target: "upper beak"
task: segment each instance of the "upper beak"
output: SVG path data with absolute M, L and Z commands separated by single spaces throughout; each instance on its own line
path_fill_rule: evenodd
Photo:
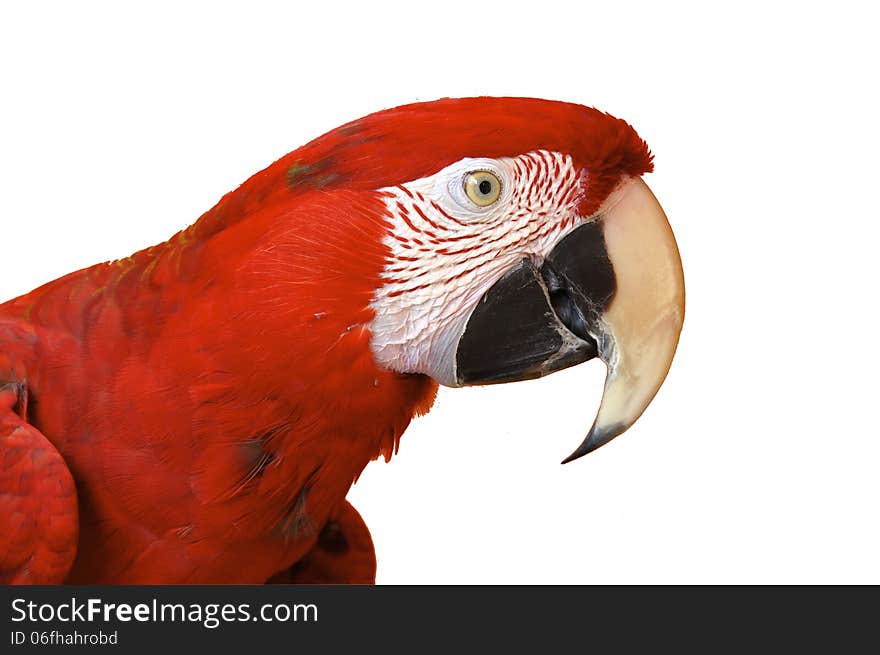
M 664 211 L 647 185 L 640 178 L 629 181 L 609 199 L 608 209 L 599 216 L 607 250 L 614 272 L 616 291 L 595 327 L 600 356 L 608 368 L 603 396 L 595 421 L 584 442 L 564 462 L 570 461 L 593 451 L 628 429 L 641 415 L 657 393 L 669 370 L 678 342 L 684 316 L 684 279 L 678 248 Z
M 603 399 L 592 427 L 582 445 L 563 462 L 571 461 L 600 447 L 629 428 L 645 410 L 666 377 L 676 349 L 684 315 L 684 279 L 678 249 L 666 216 L 650 189 L 641 179 L 629 179 L 616 189 L 599 211 L 597 218 L 574 229 L 555 246 L 539 269 L 527 259 L 503 277 L 486 293 L 469 318 L 456 350 L 456 378 L 458 384 L 482 384 L 533 378 L 580 363 L 598 355 L 608 367 Z

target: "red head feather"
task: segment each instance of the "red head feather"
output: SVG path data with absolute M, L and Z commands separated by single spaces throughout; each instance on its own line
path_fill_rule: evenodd
M 374 113 L 328 132 L 282 158 L 248 180 L 240 188 L 224 197 L 205 217 L 201 228 L 212 232 L 234 222 L 256 208 L 311 189 L 374 190 L 427 176 L 464 157 L 510 157 L 541 149 L 570 155 L 576 165 L 589 171 L 588 203 L 581 208 L 584 215 L 596 210 L 622 175 L 638 176 L 651 171 L 654 165 L 647 145 L 627 122 L 595 109 L 575 104 L 529 98 L 474 97 L 410 104 Z

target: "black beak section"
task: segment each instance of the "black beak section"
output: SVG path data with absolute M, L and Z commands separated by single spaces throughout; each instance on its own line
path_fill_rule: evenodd
M 539 270 L 529 259 L 523 259 L 517 267 L 508 272 L 489 289 L 474 309 L 459 340 L 456 356 L 456 373 L 458 385 L 488 384 L 533 379 L 583 362 L 599 355 L 592 327 L 614 295 L 615 277 L 606 251 L 602 228 L 595 222 L 581 225 L 558 243 Z

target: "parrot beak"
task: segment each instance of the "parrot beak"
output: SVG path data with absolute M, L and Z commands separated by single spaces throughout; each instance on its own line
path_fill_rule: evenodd
M 595 421 L 584 442 L 563 464 L 593 451 L 628 429 L 643 413 L 664 381 L 675 353 L 684 316 L 684 282 L 680 258 L 672 230 L 658 201 L 641 178 L 626 180 L 601 207 L 595 219 L 576 228 L 553 247 L 540 269 L 527 258 L 490 288 L 473 311 L 460 338 L 456 355 L 456 373 L 459 386 L 532 379 L 600 356 L 608 368 L 603 396 Z

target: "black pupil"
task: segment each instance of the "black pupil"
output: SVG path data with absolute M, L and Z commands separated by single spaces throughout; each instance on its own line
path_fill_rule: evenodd
M 490 181 L 486 180 L 482 180 L 478 186 L 480 193 L 484 195 L 488 195 L 492 189 L 492 185 Z

